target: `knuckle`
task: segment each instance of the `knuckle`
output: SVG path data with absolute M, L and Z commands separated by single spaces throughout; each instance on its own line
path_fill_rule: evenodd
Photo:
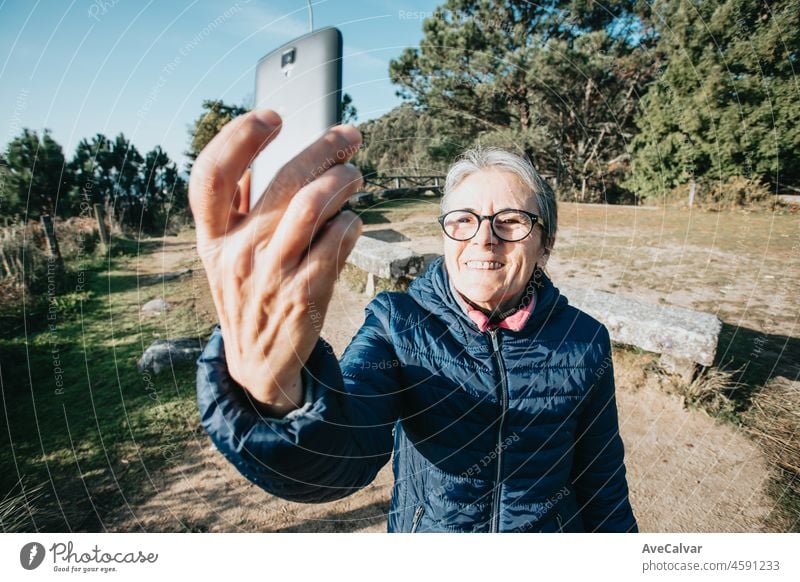
M 332 150 L 334 154 L 340 161 L 344 161 L 348 154 L 350 148 L 350 144 L 345 137 L 340 134 L 339 132 L 331 130 L 325 136 L 325 140 Z
M 306 196 L 294 198 L 292 205 L 292 213 L 298 222 L 301 222 L 305 224 L 313 224 L 319 220 L 320 212 L 315 200 L 313 198 Z

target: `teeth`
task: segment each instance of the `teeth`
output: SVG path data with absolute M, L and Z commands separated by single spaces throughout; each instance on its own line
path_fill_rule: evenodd
M 465 264 L 467 264 L 468 268 L 474 269 L 487 270 L 493 270 L 501 268 L 503 266 L 500 262 L 477 261 L 469 261 Z

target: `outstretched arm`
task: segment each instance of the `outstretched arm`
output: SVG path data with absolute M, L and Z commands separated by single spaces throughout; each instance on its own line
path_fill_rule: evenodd
M 297 502 L 327 502 L 346 496 L 369 484 L 389 459 L 392 449 L 392 429 L 399 414 L 400 388 L 397 366 L 377 364 L 393 362 L 395 355 L 386 333 L 391 310 L 388 295 L 379 295 L 367 308 L 366 320 L 344 354 L 342 369 L 327 343 L 319 341 L 302 372 L 306 399 L 301 407 L 280 418 L 270 417 L 230 376 L 227 370 L 222 333 L 217 328 L 198 362 L 198 403 L 203 425 L 220 451 L 249 479 L 274 495 Z
M 355 127 L 335 127 L 282 168 L 254 208 L 249 211 L 249 163 L 280 131 L 280 119 L 273 111 L 255 111 L 230 122 L 203 150 L 193 168 L 190 183 L 190 200 L 197 231 L 197 248 L 204 265 L 220 323 L 198 363 L 198 403 L 203 425 L 224 455 L 248 478 L 274 494 L 297 501 L 318 502 L 340 498 L 369 483 L 391 453 L 391 429 L 397 414 L 394 374 L 368 368 L 366 376 L 354 368 L 361 362 L 392 357 L 393 351 L 386 339 L 386 306 L 376 301 L 346 357 L 345 376 L 329 347 L 319 336 L 337 276 L 362 229 L 359 218 L 351 212 L 337 212 L 361 184 L 360 172 L 347 163 L 362 141 Z

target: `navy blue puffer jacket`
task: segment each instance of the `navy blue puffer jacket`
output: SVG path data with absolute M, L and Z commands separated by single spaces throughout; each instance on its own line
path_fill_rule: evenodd
M 302 502 L 325 502 L 342 498 L 369 484 L 392 455 L 395 480 L 387 529 L 391 532 L 581 532 L 585 531 L 630 532 L 638 530 L 629 502 L 615 398 L 610 342 L 607 330 L 598 322 L 570 305 L 545 276 L 536 292 L 534 311 L 520 332 L 503 329 L 481 333 L 453 297 L 441 258 L 404 293 L 381 293 L 367 306 L 365 322 L 338 362 L 329 345 L 320 339 L 303 372 L 307 403 L 282 418 L 268 418 L 227 373 L 221 332 L 218 327 L 198 362 L 198 402 L 203 425 L 221 452 L 249 479 L 277 497 Z

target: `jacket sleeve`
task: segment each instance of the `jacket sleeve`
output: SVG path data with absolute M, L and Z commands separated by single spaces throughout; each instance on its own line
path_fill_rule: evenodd
M 588 400 L 579 417 L 572 476 L 585 530 L 591 532 L 638 532 L 638 527 L 630 505 L 624 460 L 624 449 L 619 430 L 611 347 L 607 330 L 603 328 L 601 340 L 606 346 L 604 359 L 594 373 L 594 381 L 588 396 Z
M 341 367 L 330 346 L 320 338 L 303 370 L 305 405 L 281 418 L 270 417 L 229 374 L 226 363 L 222 330 L 217 326 L 197 363 L 197 396 L 202 424 L 219 450 L 244 476 L 273 495 L 292 501 L 312 503 L 332 501 L 349 495 L 369 484 L 388 460 L 392 451 L 392 430 L 399 413 L 398 368 L 388 334 L 390 300 L 386 294 L 381 294 L 367 306 L 366 320 L 344 353 Z

